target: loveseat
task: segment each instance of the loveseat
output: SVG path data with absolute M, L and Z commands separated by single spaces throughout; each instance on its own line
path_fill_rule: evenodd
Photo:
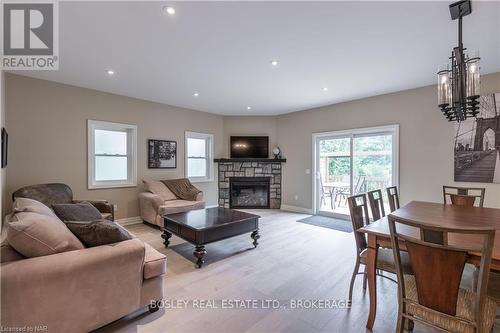
M 159 303 L 163 298 L 164 278 L 166 271 L 166 257 L 146 243 L 137 238 L 133 238 L 121 242 L 92 247 L 85 247 L 80 244 L 73 250 L 28 258 L 14 249 L 13 245 L 4 241 L 0 249 L 1 259 L 0 275 L 1 281 L 1 330 L 21 328 L 52 333 L 64 332 L 89 332 L 112 322 L 143 307 L 149 306 L 150 312 L 157 311 Z M 6 224 L 22 221 L 24 215 L 36 220 L 36 213 L 13 213 L 6 220 Z M 53 221 L 53 216 L 45 217 L 41 217 Z
M 162 227 L 163 227 L 163 220 L 162 216 L 177 213 L 184 212 L 192 210 L 205 208 L 205 203 L 203 200 L 203 192 L 199 192 L 194 200 L 185 200 L 178 197 L 161 181 L 147 180 L 143 180 L 145 191 L 139 194 L 140 207 L 141 217 L 144 222 Z

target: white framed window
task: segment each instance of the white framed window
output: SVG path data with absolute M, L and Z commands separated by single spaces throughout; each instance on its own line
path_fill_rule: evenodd
M 136 186 L 137 182 L 137 126 L 133 125 L 93 120 L 88 120 L 88 189 L 124 187 Z
M 213 172 L 214 168 L 213 155 L 214 136 L 211 134 L 191 132 L 185 132 L 185 175 L 193 182 L 205 182 L 214 181 Z

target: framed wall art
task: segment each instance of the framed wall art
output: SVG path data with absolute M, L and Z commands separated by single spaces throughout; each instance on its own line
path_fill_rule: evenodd
M 177 167 L 177 141 L 150 139 L 148 141 L 148 168 L 157 169 L 168 169 Z

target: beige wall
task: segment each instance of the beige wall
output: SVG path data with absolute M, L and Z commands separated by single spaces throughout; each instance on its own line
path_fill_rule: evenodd
M 215 157 L 222 157 L 223 120 L 221 116 L 179 108 L 111 94 L 16 75 L 6 74 L 6 107 L 10 139 L 9 174 L 7 180 L 7 196 L 21 186 L 39 183 L 62 182 L 70 184 L 77 199 L 107 199 L 118 205 L 117 218 L 139 216 L 138 194 L 141 188 L 141 179 L 165 179 L 184 176 L 184 131 L 195 131 L 215 134 Z M 87 190 L 87 119 L 91 119 L 133 124 L 138 125 L 138 187 L 117 189 Z M 177 161 L 177 168 L 172 170 L 162 170 L 148 169 L 146 164 L 147 154 L 146 143 L 149 138 L 176 140 L 178 144 Z M 217 182 L 195 184 L 205 192 L 208 205 L 217 204 Z
M 278 144 L 277 131 L 277 123 L 278 117 L 272 116 L 224 116 L 224 139 L 223 141 L 225 157 L 229 157 L 230 147 L 230 136 L 243 135 L 254 135 L 269 136 L 269 141 L 270 149 L 269 154 L 272 158 L 272 149 Z
M 459 184 L 453 182 L 453 146 L 454 124 L 446 121 L 436 106 L 437 95 L 435 85 L 421 88 L 384 95 L 280 116 L 278 120 L 278 138 L 283 154 L 289 161 L 284 166 L 283 190 L 284 194 L 283 204 L 312 209 L 312 176 L 304 171 L 312 168 L 312 133 L 368 127 L 392 124 L 400 124 L 400 189 L 402 201 L 417 200 L 442 201 L 442 191 L 441 186 L 445 184 Z M 500 92 L 500 73 L 482 76 L 482 94 Z M 500 184 L 476 184 L 487 187 L 485 205 L 491 207 L 500 207 Z M 298 200 L 294 199 L 298 194 Z
M 400 124 L 400 188 L 402 201 L 421 200 L 440 201 L 442 184 L 453 184 L 453 144 L 454 124 L 446 121 L 436 106 L 436 87 L 431 86 L 358 100 L 280 116 L 224 117 L 65 85 L 8 74 L 6 78 L 6 106 L 10 138 L 9 174 L 7 180 L 7 195 L 20 186 L 51 181 L 64 181 L 71 185 L 77 198 L 95 199 L 106 198 L 118 204 L 117 218 L 138 216 L 137 188 L 97 190 L 87 191 L 86 119 L 93 119 L 138 124 L 138 140 L 139 144 L 138 167 L 139 179 L 146 178 L 161 179 L 184 176 L 184 130 L 215 133 L 215 157 L 229 157 L 229 135 L 270 135 L 270 146 L 279 145 L 288 161 L 284 164 L 283 193 L 283 205 L 312 209 L 312 176 L 305 171 L 312 168 L 312 133 L 395 124 Z M 148 138 L 174 139 L 178 141 L 178 169 L 171 171 L 146 169 L 146 142 Z M 500 92 L 500 73 L 482 76 L 482 94 Z M 500 207 L 500 184 L 473 184 L 487 187 L 486 206 Z M 198 185 L 205 191 L 208 204 L 216 204 L 217 186 L 215 182 Z

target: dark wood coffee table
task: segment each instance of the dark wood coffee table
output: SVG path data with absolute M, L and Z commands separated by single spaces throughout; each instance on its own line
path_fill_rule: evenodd
M 174 214 L 164 216 L 164 225 L 163 232 L 161 236 L 164 240 L 165 247 L 168 247 L 172 233 L 187 241 L 195 245 L 194 256 L 197 258 L 196 267 L 201 268 L 204 262 L 203 258 L 206 254 L 205 245 L 211 243 L 250 232 L 254 247 L 258 245 L 259 234 L 258 221 L 261 216 L 226 208 L 215 207 Z

